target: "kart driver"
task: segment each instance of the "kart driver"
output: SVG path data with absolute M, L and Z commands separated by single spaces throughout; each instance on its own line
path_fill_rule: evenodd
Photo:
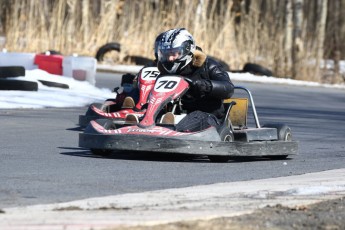
M 211 126 L 219 127 L 225 116 L 225 110 L 223 104 L 223 100 L 232 97 L 234 90 L 234 86 L 229 77 L 227 72 L 223 70 L 221 65 L 213 59 L 209 57 L 199 49 L 196 49 L 194 38 L 185 28 L 178 28 L 169 30 L 160 34 L 156 39 L 155 46 L 155 52 L 157 50 L 158 59 L 157 66 L 161 74 L 178 74 L 190 79 L 190 88 L 186 94 L 182 97 L 182 109 L 187 112 L 187 116 L 182 119 L 176 126 L 177 131 L 188 131 L 192 132 L 202 130 Z

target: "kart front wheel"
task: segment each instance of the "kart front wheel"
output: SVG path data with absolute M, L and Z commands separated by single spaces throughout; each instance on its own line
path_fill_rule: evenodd
M 262 127 L 275 128 L 277 129 L 277 134 L 278 140 L 285 141 L 292 141 L 292 137 L 291 128 L 288 126 L 284 124 L 276 123 L 274 123 L 270 124 L 266 124 Z M 264 156 L 274 160 L 282 160 L 287 158 L 289 156 L 287 155 L 274 155 L 270 156 Z
M 234 135 L 230 128 L 226 127 L 222 128 L 219 132 L 219 135 L 221 139 L 221 141 L 226 142 L 233 142 L 234 140 Z

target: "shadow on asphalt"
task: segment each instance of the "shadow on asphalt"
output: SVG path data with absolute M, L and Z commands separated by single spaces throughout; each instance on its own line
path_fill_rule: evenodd
M 80 132 L 84 131 L 84 128 L 80 127 L 76 127 L 72 128 L 69 128 L 65 130 L 72 131 L 76 131 Z
M 88 149 L 81 148 L 77 148 L 59 147 L 60 149 L 69 150 L 73 150 L 68 152 L 62 152 L 59 154 L 65 155 L 81 157 L 99 158 L 108 159 L 126 160 L 147 161 L 151 161 L 174 162 L 188 162 L 192 161 L 199 162 L 204 162 L 209 160 L 206 156 L 193 156 L 178 154 L 164 154 L 148 152 L 140 152 L 118 151 L 112 151 L 108 153 L 102 154 L 100 155 L 94 154 Z
M 98 155 L 92 153 L 89 149 L 74 147 L 59 147 L 59 149 L 68 150 L 72 150 L 67 152 L 62 152 L 59 154 L 78 157 L 101 158 L 104 159 L 131 160 L 140 161 L 150 161 L 173 162 L 186 162 L 204 163 L 206 162 L 211 163 L 222 164 L 217 162 L 210 162 L 207 156 L 201 155 L 192 155 L 178 154 L 170 153 L 172 154 L 160 153 L 145 152 L 121 151 L 113 151 L 103 154 Z M 277 161 L 272 159 L 260 157 L 232 157 L 228 162 L 222 162 L 224 163 L 238 163 L 260 161 Z M 288 158 L 283 161 L 288 161 L 293 159 Z

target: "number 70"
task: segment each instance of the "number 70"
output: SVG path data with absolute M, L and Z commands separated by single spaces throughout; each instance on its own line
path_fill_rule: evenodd
M 155 89 L 158 89 L 162 87 L 165 89 L 170 89 L 174 88 L 174 87 L 177 83 L 177 81 L 169 80 L 171 81 L 165 80 L 161 80 L 163 81 L 158 81 L 160 82 L 156 83 L 160 85 Z

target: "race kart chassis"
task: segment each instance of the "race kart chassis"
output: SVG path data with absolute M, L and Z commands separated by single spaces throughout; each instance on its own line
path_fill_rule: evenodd
M 242 142 L 238 141 L 232 142 L 191 140 L 156 137 L 147 138 L 146 136 L 135 135 L 127 136 L 117 136 L 115 137 L 110 135 L 104 136 L 97 134 L 80 134 L 79 138 L 79 146 L 94 150 L 98 149 L 109 150 L 117 150 L 146 151 L 164 153 L 173 153 L 197 155 L 204 155 L 209 156 L 213 155 L 218 156 L 260 156 L 278 158 L 277 156 L 282 156 L 283 159 L 288 156 L 297 154 L 298 147 L 296 142 L 277 141 L 262 141 Z
M 252 95 L 249 90 L 244 87 L 236 86 L 234 91 L 243 91 L 247 93 L 247 98 L 231 98 L 223 101 L 228 110 L 223 126 L 227 131 L 225 136 L 223 132 L 213 127 L 199 133 L 185 135 L 165 136 L 170 125 L 162 124 L 155 124 L 161 135 L 142 135 L 146 132 L 151 132 L 150 129 L 137 130 L 138 134 L 127 134 L 123 130 L 121 135 L 113 135 L 122 131 L 110 130 L 107 129 L 112 120 L 104 121 L 92 121 L 84 133 L 79 133 L 79 147 L 88 148 L 95 153 L 106 152 L 114 150 L 127 151 L 144 151 L 164 153 L 193 154 L 192 155 L 207 155 L 211 161 L 223 162 L 227 161 L 230 157 L 248 156 L 255 157 L 267 157 L 273 159 L 284 159 L 290 155 L 294 155 L 298 154 L 298 142 L 292 140 L 291 130 L 287 125 L 279 123 L 267 124 L 261 127 L 256 110 Z M 248 98 L 256 128 L 247 128 Z

